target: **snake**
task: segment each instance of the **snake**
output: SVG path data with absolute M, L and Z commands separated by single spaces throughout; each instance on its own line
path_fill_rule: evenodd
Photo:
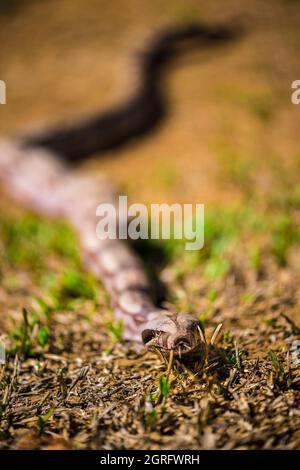
M 82 256 L 85 265 L 105 287 L 109 293 L 116 319 L 122 322 L 125 340 L 142 342 L 147 349 L 160 351 L 165 354 L 172 353 L 175 357 L 188 360 L 196 356 L 203 357 L 205 340 L 201 323 L 197 317 L 191 314 L 168 310 L 156 304 L 153 294 L 153 289 L 141 260 L 127 241 L 119 239 L 99 239 L 96 235 L 96 220 L 95 209 L 101 202 L 110 203 L 117 208 L 117 192 L 113 185 L 103 177 L 76 172 L 79 163 L 95 154 L 119 148 L 155 129 L 166 115 L 168 107 L 161 84 L 162 73 L 174 57 L 190 48 L 203 46 L 208 47 L 225 43 L 236 35 L 236 28 L 231 24 L 211 25 L 199 22 L 167 26 L 156 32 L 138 54 L 139 80 L 134 92 L 122 102 L 113 108 L 61 125 L 0 140 L 0 182 L 4 189 L 27 208 L 45 217 L 63 218 L 75 228 L 79 237 Z M 118 214 L 119 220 L 123 214 Z

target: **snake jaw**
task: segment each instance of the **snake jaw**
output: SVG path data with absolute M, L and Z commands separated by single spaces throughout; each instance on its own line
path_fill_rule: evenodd
M 174 356 L 180 359 L 187 359 L 195 354 L 196 352 L 202 355 L 205 347 L 199 331 L 199 327 L 201 331 L 201 324 L 199 320 L 190 314 L 174 314 L 164 310 L 157 310 L 149 315 L 149 319 L 142 333 L 142 339 L 147 349 L 158 349 L 163 352 L 174 352 Z

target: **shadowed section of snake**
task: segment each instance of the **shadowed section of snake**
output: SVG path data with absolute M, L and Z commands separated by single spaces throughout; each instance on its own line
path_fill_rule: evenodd
M 149 132 L 156 127 L 166 114 L 167 108 L 161 88 L 161 76 L 167 64 L 179 53 L 192 47 L 209 46 L 223 44 L 237 35 L 240 31 L 238 27 L 222 25 L 218 26 L 208 26 L 200 24 L 191 24 L 189 25 L 171 27 L 156 33 L 154 38 L 139 55 L 139 84 L 135 94 L 115 108 L 91 117 L 85 120 L 71 123 L 62 128 L 49 130 L 25 139 L 26 146 L 42 146 L 60 154 L 67 161 L 80 161 L 85 157 L 97 152 L 117 148 L 135 138 Z
M 140 84 L 135 95 L 115 109 L 59 129 L 50 130 L 31 136 L 18 138 L 0 143 L 0 181 L 12 195 L 26 206 L 46 216 L 65 218 L 74 226 L 80 237 L 83 257 L 87 267 L 102 281 L 111 295 L 116 317 L 123 321 L 125 338 L 138 341 L 142 339 L 147 348 L 168 352 L 173 351 L 178 357 L 192 357 L 196 353 L 203 356 L 204 349 L 200 323 L 196 318 L 188 314 L 179 314 L 159 308 L 154 303 L 150 284 L 140 260 L 125 241 L 101 239 L 96 234 L 97 219 L 95 210 L 99 204 L 109 202 L 118 209 L 116 194 L 113 187 L 107 181 L 96 179 L 93 175 L 83 176 L 72 171 L 67 163 L 79 161 L 95 152 L 120 146 L 133 138 L 154 128 L 164 115 L 166 110 L 160 87 L 160 78 L 163 67 L 172 57 L 182 50 L 193 45 L 212 45 L 225 42 L 235 36 L 237 32 L 236 28 L 224 26 L 212 27 L 198 24 L 169 28 L 159 33 L 140 56 Z M 125 214 L 118 213 L 118 217 L 122 218 Z

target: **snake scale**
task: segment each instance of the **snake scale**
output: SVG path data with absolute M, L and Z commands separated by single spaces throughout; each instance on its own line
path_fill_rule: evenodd
M 120 147 L 131 140 L 148 132 L 159 123 L 166 113 L 166 106 L 160 84 L 161 75 L 167 63 L 180 52 L 192 46 L 222 44 L 235 36 L 236 28 L 228 25 L 211 26 L 203 24 L 189 24 L 169 27 L 157 32 L 139 55 L 140 82 L 133 95 L 116 107 L 84 120 L 30 135 L 18 136 L 0 142 L 0 182 L 6 190 L 25 206 L 45 216 L 61 217 L 67 220 L 78 232 L 85 264 L 104 284 L 111 296 L 116 319 L 123 322 L 125 339 L 143 342 L 147 348 L 155 348 L 182 357 L 190 357 L 198 351 L 201 355 L 203 339 L 200 322 L 190 314 L 178 314 L 156 306 L 152 296 L 152 290 L 141 261 L 125 240 L 99 240 L 96 235 L 96 207 L 102 202 L 117 203 L 115 190 L 107 181 L 96 178 L 92 175 L 82 175 L 72 169 L 77 163 L 94 153 Z

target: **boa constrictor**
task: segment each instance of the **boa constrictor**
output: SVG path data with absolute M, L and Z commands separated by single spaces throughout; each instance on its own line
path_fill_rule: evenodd
M 96 236 L 96 207 L 103 202 L 110 202 L 117 207 L 117 200 L 112 186 L 91 176 L 83 176 L 72 170 L 72 166 L 94 153 L 118 147 L 155 127 L 165 114 L 166 108 L 160 88 L 160 77 L 166 63 L 175 55 L 187 46 L 203 44 L 207 46 L 224 43 L 236 34 L 236 28 L 222 25 L 213 27 L 201 24 L 191 24 L 167 28 L 156 34 L 139 57 L 140 81 L 135 93 L 126 101 L 115 108 L 85 120 L 69 124 L 65 127 L 5 140 L 0 143 L 0 181 L 7 191 L 29 208 L 43 215 L 64 218 L 70 222 L 78 232 L 86 265 L 104 284 L 111 295 L 116 317 L 123 322 L 125 339 L 140 341 L 141 337 L 147 348 L 155 348 L 187 358 L 197 352 L 201 355 L 203 347 L 203 339 L 200 322 L 190 314 L 171 312 L 156 306 L 151 296 L 151 287 L 140 260 L 128 245 L 122 240 L 99 240 Z

